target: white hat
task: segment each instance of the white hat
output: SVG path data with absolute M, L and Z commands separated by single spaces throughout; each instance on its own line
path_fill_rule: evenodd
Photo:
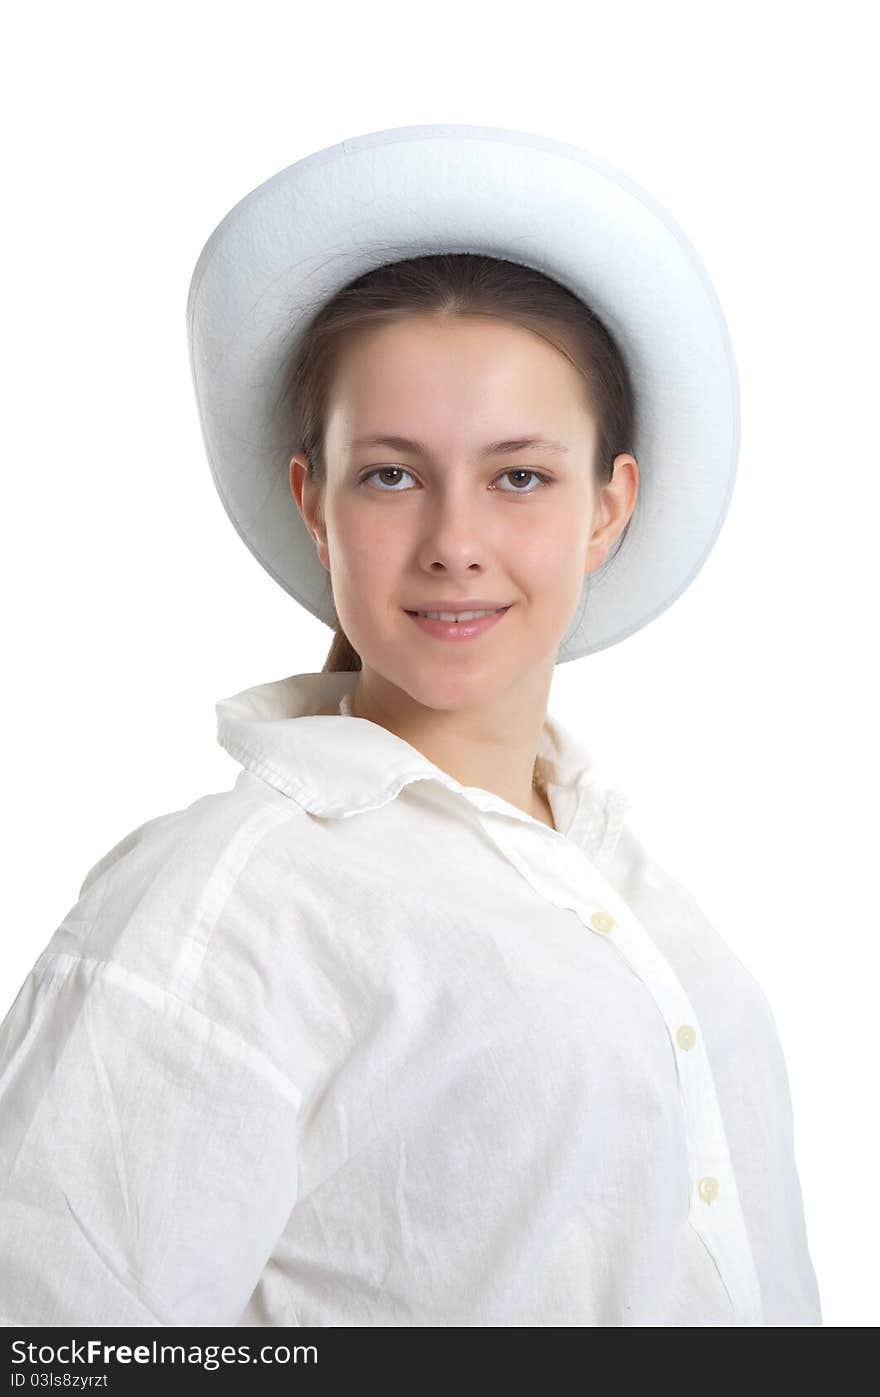
M 328 578 L 289 487 L 290 456 L 299 448 L 277 403 L 299 336 L 323 303 L 354 278 L 384 263 L 440 252 L 477 252 L 528 266 L 548 275 L 585 301 L 611 332 L 627 364 L 636 398 L 639 491 L 626 537 L 598 570 L 587 575 L 577 627 L 558 648 L 557 664 L 620 642 L 664 612 L 693 581 L 713 547 L 729 507 L 736 472 L 740 431 L 738 376 L 727 326 L 710 278 L 682 230 L 654 198 L 606 162 L 574 146 L 542 136 L 492 127 L 451 124 L 406 126 L 362 135 L 309 155 L 266 180 L 232 207 L 209 237 L 193 270 L 187 306 L 190 360 L 203 437 L 217 490 L 239 535 L 269 574 L 314 615 L 331 626 L 335 620 Z

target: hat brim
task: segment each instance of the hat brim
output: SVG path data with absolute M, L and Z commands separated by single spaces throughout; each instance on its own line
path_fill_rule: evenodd
M 289 489 L 290 423 L 278 404 L 286 369 L 305 324 L 345 283 L 383 263 L 438 252 L 481 252 L 538 269 L 580 296 L 604 321 L 626 359 L 636 395 L 639 494 L 622 548 L 586 579 L 577 625 L 558 648 L 557 663 L 601 650 L 626 638 L 666 610 L 693 581 L 714 545 L 728 510 L 736 474 L 740 434 L 739 384 L 729 332 L 710 278 L 689 240 L 664 208 L 623 173 L 580 148 L 539 135 L 492 127 L 451 124 L 398 127 L 353 138 L 298 160 L 251 191 L 226 214 L 202 248 L 191 279 L 186 310 L 190 361 L 202 435 L 217 490 L 236 531 L 263 567 L 293 598 L 330 626 L 333 614 L 327 575 Z

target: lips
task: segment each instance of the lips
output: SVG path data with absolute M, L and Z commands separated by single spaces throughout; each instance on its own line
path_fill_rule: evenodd
M 511 607 L 505 606 L 472 618 L 458 621 L 450 621 L 424 616 L 415 611 L 406 611 L 424 633 L 437 640 L 452 642 L 467 642 L 475 639 L 492 628 L 499 625 Z
M 475 620 L 490 615 L 496 614 L 510 608 L 503 606 L 496 607 L 445 607 L 427 608 L 409 611 L 407 614 L 431 617 L 435 619 L 447 618 L 451 616 L 465 617 L 469 620 Z
M 432 599 L 422 603 L 416 608 L 403 608 L 409 611 L 436 611 L 457 612 L 475 610 L 497 610 L 506 608 L 509 604 L 483 599 Z

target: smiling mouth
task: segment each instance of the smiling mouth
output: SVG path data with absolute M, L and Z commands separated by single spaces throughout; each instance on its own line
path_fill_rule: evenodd
M 408 614 L 451 623 L 474 621 L 490 615 L 495 615 L 510 608 L 508 606 L 495 608 L 458 612 L 418 611 L 409 611 Z

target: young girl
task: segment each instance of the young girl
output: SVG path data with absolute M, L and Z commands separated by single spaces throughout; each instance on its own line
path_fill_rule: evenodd
M 626 821 L 628 798 L 602 780 L 586 748 L 546 710 L 554 667 L 623 640 L 670 606 L 703 566 L 727 512 L 738 453 L 738 383 L 724 321 L 703 265 L 667 213 L 616 171 L 569 145 L 522 133 L 455 125 L 376 132 L 299 161 L 246 196 L 212 233 L 193 274 L 187 318 L 200 420 L 217 487 L 243 540 L 276 581 L 336 631 L 324 670 L 261 683 L 217 704 L 219 742 L 242 765 L 233 787 L 145 822 L 101 858 L 23 985 L 0 1030 L 0 1312 L 6 1325 L 633 1326 L 821 1325 L 820 1305 L 805 1232 L 785 1062 L 765 995 L 684 889 L 649 856 Z

